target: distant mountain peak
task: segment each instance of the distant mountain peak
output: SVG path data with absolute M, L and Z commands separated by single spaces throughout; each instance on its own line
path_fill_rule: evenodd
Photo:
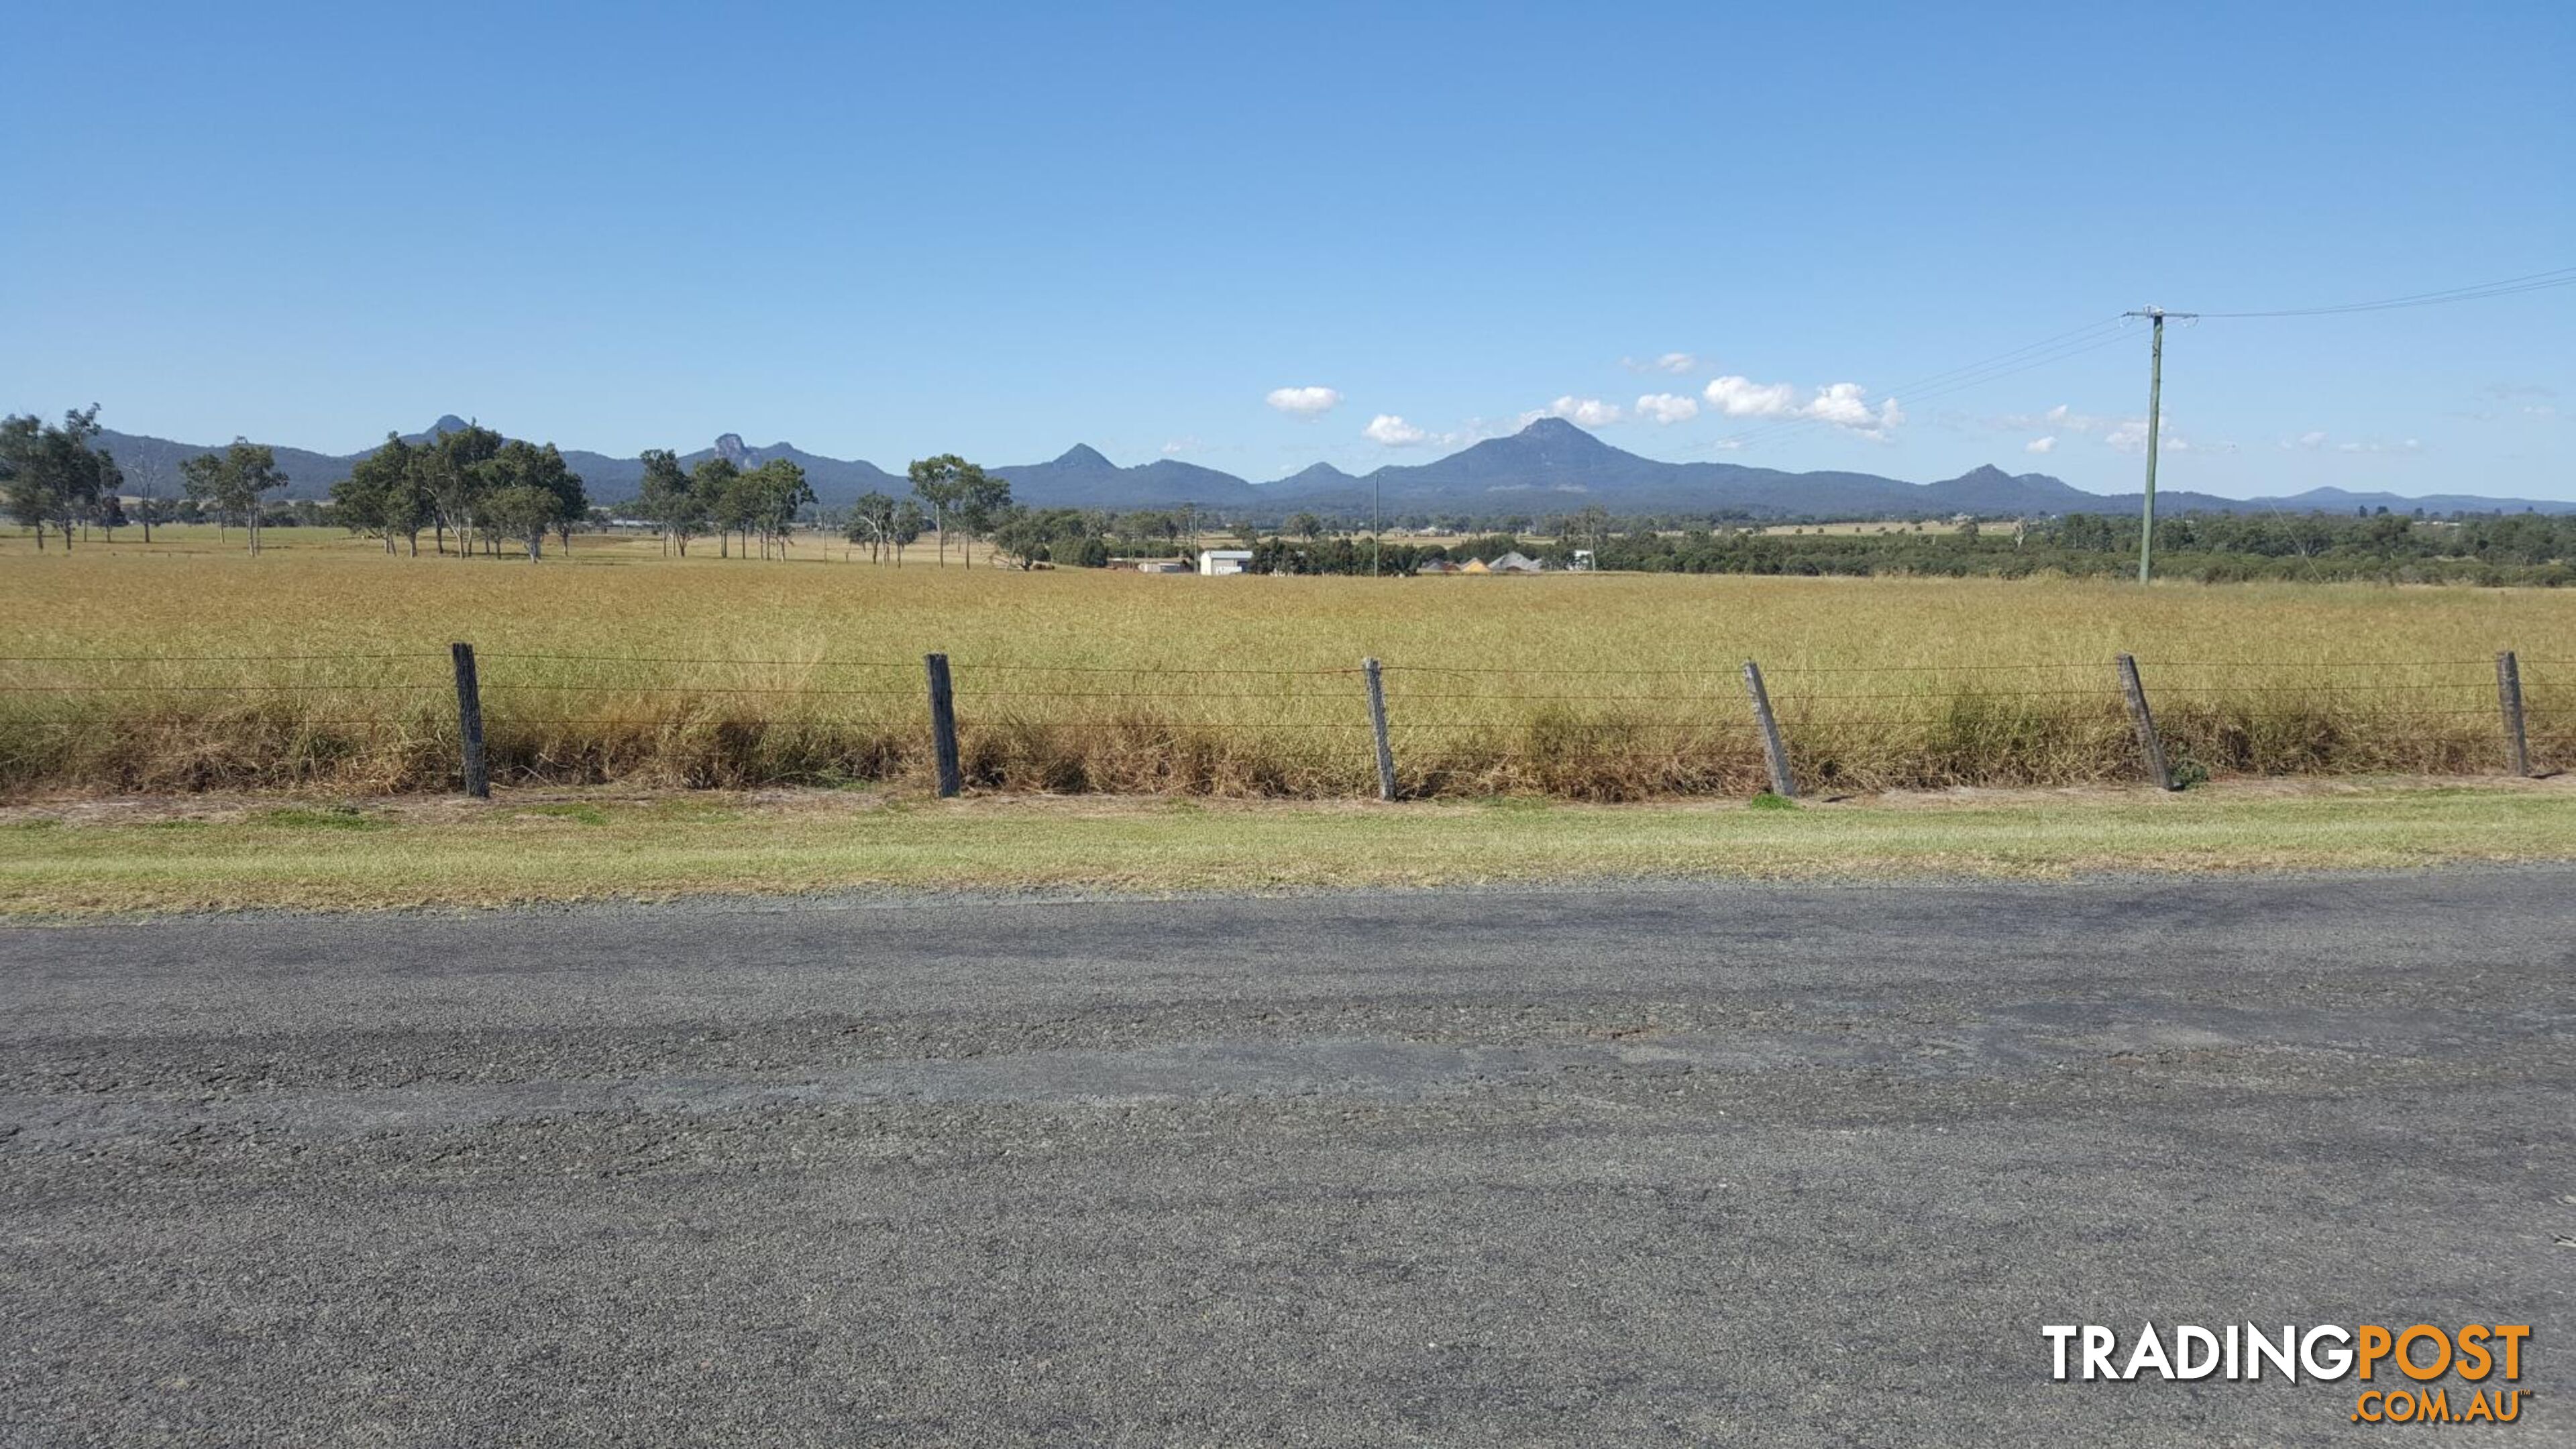
M 1270 486 L 1293 485 L 1317 486 L 1358 481 L 1354 476 L 1327 462 L 1319 461 L 1298 472 L 1282 478 Z
M 720 435 L 714 442 L 715 453 L 725 460 L 738 466 L 743 464 L 749 459 L 751 451 L 740 434 L 729 432 Z
M 1054 466 L 1065 467 L 1108 468 L 1114 467 L 1107 458 L 1096 450 L 1085 444 L 1077 444 L 1054 460 Z
M 2007 481 L 2012 477 L 1995 464 L 1989 463 L 1980 466 L 1961 476 L 1961 481 L 1978 481 L 1982 482 Z
M 1544 416 L 1534 420 L 1521 430 L 1518 436 L 1540 439 L 1555 438 L 1580 438 L 1591 440 L 1592 435 L 1563 418 L 1552 416 Z
M 1588 463 L 1595 459 L 1628 456 L 1583 428 L 1562 418 L 1549 416 L 1536 419 L 1508 438 L 1489 440 L 1489 444 L 1524 452 L 1534 451 L 1538 458 L 1561 463 L 1579 460 Z
M 441 415 L 426 431 L 426 436 L 434 438 L 447 434 L 466 430 L 470 425 L 466 420 L 451 413 Z

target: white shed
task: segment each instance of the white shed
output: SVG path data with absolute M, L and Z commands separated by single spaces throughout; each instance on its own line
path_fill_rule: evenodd
M 1198 573 L 1208 576 L 1241 574 L 1247 569 L 1252 557 L 1252 551 L 1247 549 L 1210 549 L 1202 551 L 1199 557 Z

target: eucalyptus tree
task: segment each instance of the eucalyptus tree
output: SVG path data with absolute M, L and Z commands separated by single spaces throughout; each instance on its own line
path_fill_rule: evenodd
M 95 468 L 95 487 L 90 503 L 90 512 L 98 520 L 103 534 L 112 542 L 114 529 L 129 522 L 122 508 L 122 494 L 125 484 L 124 474 L 109 450 L 102 448 L 94 450 Z
M 554 443 L 537 445 L 518 440 L 506 441 L 479 469 L 490 496 L 511 490 L 526 490 L 542 499 L 542 505 L 523 495 L 510 498 L 506 523 L 496 515 L 496 524 L 513 536 L 526 538 L 531 559 L 541 556 L 543 534 L 551 528 L 569 552 L 570 526 L 586 514 L 588 502 L 582 479 L 571 471 Z M 537 520 L 531 533 L 530 519 Z
M 661 529 L 666 556 L 676 543 L 680 556 L 686 557 L 688 540 L 705 528 L 708 509 L 673 452 L 666 449 L 647 449 L 642 455 L 643 472 L 638 499 L 638 510 Z
M 112 471 L 113 464 L 89 445 L 99 432 L 96 404 L 86 410 L 67 410 L 60 425 L 45 424 L 33 415 L 14 415 L 0 421 L 0 490 L 5 492 L 5 509 L 14 520 L 34 529 L 40 551 L 49 524 L 59 529 L 67 553 L 72 545 L 72 521 L 86 515 L 101 494 L 103 470 Z
M 332 485 L 331 495 L 334 511 L 345 527 L 379 535 L 388 554 L 395 553 L 397 537 L 407 540 L 411 555 L 417 556 L 417 532 L 430 521 L 432 510 L 423 482 L 420 456 L 423 451 L 390 432 L 383 446 L 353 464 L 349 476 Z
M 930 520 L 917 503 L 908 499 L 898 502 L 888 534 L 889 542 L 894 552 L 895 563 L 898 568 L 902 565 L 904 550 L 918 539 L 930 527 Z
M 790 459 L 776 457 L 740 474 L 727 491 L 733 511 L 748 535 L 756 530 L 764 559 L 774 543 L 783 558 L 787 539 L 799 510 L 816 500 L 802 467 Z
M 719 454 L 699 460 L 689 474 L 689 489 L 701 526 L 712 524 L 719 535 L 721 557 L 726 556 L 729 549 L 728 540 L 731 524 L 729 516 L 731 487 L 742 471 L 735 463 Z
M 870 548 L 872 564 L 882 562 L 892 546 L 890 535 L 893 525 L 896 500 L 880 491 L 871 490 L 854 501 L 847 520 L 845 536 L 852 543 L 865 543 Z
M 940 563 L 944 567 L 946 545 L 953 530 L 971 539 L 1010 506 L 1009 482 L 989 475 L 984 469 L 952 453 L 911 462 L 907 470 L 913 494 L 928 511 L 938 530 Z
M 460 556 L 470 557 L 481 497 L 492 485 L 486 466 L 499 454 L 505 440 L 495 430 L 471 424 L 439 435 L 420 445 L 420 480 L 432 508 L 438 548 L 444 552 L 446 533 L 451 529 L 458 534 Z
M 960 495 L 951 515 L 960 527 L 963 545 L 985 538 L 1015 509 L 1008 480 L 969 465 L 969 472 L 963 480 Z
M 208 453 L 182 463 L 188 496 L 215 509 L 220 517 L 236 514 L 244 518 L 248 553 L 256 558 L 261 551 L 261 511 L 268 493 L 283 489 L 290 481 L 276 463 L 273 449 L 238 437 L 222 454 Z

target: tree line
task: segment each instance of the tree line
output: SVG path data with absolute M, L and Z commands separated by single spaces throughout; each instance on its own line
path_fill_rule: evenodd
M 2268 515 L 2186 514 L 2157 520 L 2153 553 L 2159 577 L 2205 582 L 2332 581 L 2547 586 L 2576 585 L 2576 517 L 2531 513 L 2434 520 L 2382 513 L 2359 517 L 2313 513 Z M 1601 568 L 1660 572 L 2021 577 L 2047 572 L 2083 577 L 2118 577 L 2134 571 L 2139 534 L 2138 521 L 2087 513 L 1997 529 L 1968 524 L 1951 533 L 1789 534 L 1702 530 L 1615 536 L 1595 551 Z
M 756 542 L 760 557 L 784 556 L 796 516 L 816 499 L 801 466 L 787 459 L 771 460 L 748 470 L 722 455 L 702 459 L 693 469 L 682 470 L 677 454 L 667 449 L 647 449 L 642 456 L 644 474 L 635 509 L 660 527 L 666 551 L 674 546 L 684 558 L 693 539 L 711 534 L 718 538 L 720 557 L 732 557 L 732 540 L 739 535 L 747 558 Z
M 1254 546 L 1248 572 L 1293 574 L 1407 574 L 1429 559 L 1488 558 L 1513 550 L 1557 567 L 1571 566 L 1577 548 L 1591 549 L 1599 570 L 1825 576 L 2125 577 L 2135 568 L 2138 522 L 2097 515 L 2072 516 L 1991 528 L 1971 522 L 1945 533 L 1906 531 L 1878 534 L 1624 527 L 1536 540 L 1501 532 L 1442 547 L 1389 542 L 1374 551 L 1365 538 L 1265 536 Z M 2154 556 L 2160 577 L 2214 583 L 2270 580 L 2576 586 L 2576 517 L 2530 513 L 2433 520 L 2381 513 L 2350 517 L 2316 513 L 2268 515 L 2186 514 L 2158 520 Z
M 331 498 L 333 520 L 350 529 L 379 536 L 388 554 L 401 542 L 417 557 L 419 534 L 432 532 L 434 552 L 444 555 L 453 536 L 458 557 L 498 556 L 505 540 L 521 542 L 529 559 L 541 559 L 545 536 L 552 531 L 567 551 L 573 526 L 586 518 L 589 506 L 582 478 L 570 469 L 556 446 L 509 439 L 478 424 L 414 442 L 390 433 L 382 446 L 353 465 L 350 476 L 332 485 Z
M 57 532 L 67 553 L 72 546 L 74 528 L 96 522 L 111 528 L 102 510 L 116 509 L 124 480 L 109 451 L 91 446 L 100 431 L 96 422 L 97 404 L 85 410 L 68 410 L 61 424 L 48 424 L 34 415 L 12 415 L 0 420 L 0 501 L 14 522 L 33 530 L 39 551 L 46 547 L 49 530 Z
M 93 526 L 108 534 L 130 522 L 122 507 L 126 478 L 109 449 L 96 446 L 98 405 L 67 411 L 59 424 L 47 424 L 34 415 L 12 415 L 0 420 L 0 501 L 13 521 L 33 530 L 39 550 L 46 548 L 49 529 L 69 552 L 76 527 L 84 537 Z M 237 520 L 244 526 L 249 552 L 259 553 L 264 499 L 288 483 L 269 447 L 238 438 L 222 452 L 205 454 L 181 463 L 185 499 L 195 511 L 215 518 L 221 530 Z M 162 510 L 147 496 L 139 513 L 146 542 Z

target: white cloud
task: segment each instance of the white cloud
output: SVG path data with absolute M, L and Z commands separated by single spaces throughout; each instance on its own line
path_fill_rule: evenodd
M 1669 352 L 1650 359 L 1623 358 L 1620 365 L 1633 372 L 1657 372 L 1674 375 L 1682 375 L 1697 370 L 1701 365 L 1701 360 L 1693 354 L 1685 352 Z
M 1362 431 L 1363 436 L 1386 447 L 1403 447 L 1419 445 L 1431 440 L 1431 434 L 1408 423 L 1400 416 L 1388 414 L 1377 415 Z
M 2321 430 L 2312 430 L 2301 435 L 2296 441 L 2296 446 L 2302 449 L 2313 450 L 2321 448 L 2327 440 L 2327 434 Z
M 1268 393 L 1265 400 L 1270 407 L 1287 414 L 1309 419 L 1319 417 L 1339 404 L 1343 397 L 1336 389 L 1322 386 L 1279 387 Z
M 1883 399 L 1873 406 L 1864 387 L 1850 382 L 1830 384 L 1801 402 L 1797 388 L 1785 383 L 1760 384 L 1738 374 L 1713 379 L 1702 391 L 1709 404 L 1722 415 L 1733 418 L 1800 419 L 1821 422 L 1875 440 L 1884 440 L 1907 416 L 1894 398 Z
M 1874 411 L 1866 400 L 1866 392 L 1858 384 L 1835 383 L 1817 393 L 1799 412 L 1802 416 L 1876 439 L 1883 439 L 1887 432 L 1904 421 L 1904 414 L 1894 399 L 1883 400 Z
M 2060 403 L 2039 414 L 2010 414 L 1988 420 L 1988 426 L 2007 431 L 2041 430 L 2053 433 L 2072 433 L 2089 435 L 2116 426 L 2118 420 L 2074 412 L 2069 406 Z
M 1731 375 L 1714 379 L 1703 389 L 1703 395 L 1716 410 L 1728 417 L 1776 417 L 1789 413 L 1795 407 L 1795 389 L 1786 384 L 1755 384 L 1743 376 Z
M 1721 438 L 1709 443 L 1709 448 L 1714 451 L 1735 451 L 1743 448 L 1747 445 L 1742 438 Z
M 1162 455 L 1168 457 L 1176 457 L 1198 448 L 1201 442 L 1195 437 L 1184 437 L 1168 441 L 1161 449 Z
M 1595 428 L 1619 424 L 1625 420 L 1625 411 L 1617 405 L 1599 399 L 1579 398 L 1569 395 L 1559 397 L 1546 407 L 1524 415 L 1524 423 L 1543 417 L 1556 417 L 1586 428 Z
M 2144 454 L 2147 430 L 2144 415 L 2119 417 L 2083 414 L 2061 403 L 2038 415 L 2016 414 L 1989 419 L 1987 425 L 2008 430 L 2030 429 L 2045 430 L 2053 437 L 2071 434 L 2100 437 L 2104 445 L 2135 456 Z M 2177 431 L 2170 413 L 2163 420 L 2162 451 L 2213 454 L 2234 454 L 2241 451 L 2239 444 L 2231 441 L 2188 438 Z M 2296 440 L 2281 439 L 2280 448 L 2316 448 L 2325 442 L 2325 433 L 2310 433 Z
M 2024 452 L 2034 454 L 2046 454 L 2054 451 L 2057 441 L 2055 436 L 2044 436 L 2025 443 Z
M 2235 442 L 2196 440 L 2179 433 L 2171 416 L 2162 419 L 2160 453 L 2181 453 L 2231 454 L 2240 451 Z M 2134 455 L 2144 455 L 2148 426 L 2143 416 L 2120 419 L 2103 434 L 2103 442 L 2116 450 Z
M 2337 451 L 2349 454 L 2409 454 L 2420 452 L 2422 447 L 2420 440 L 2410 438 L 2398 442 L 2372 441 L 2346 441 L 2336 445 Z
M 1662 425 L 1669 425 L 1689 420 L 1697 415 L 1700 409 L 1698 403 L 1688 396 L 1665 393 L 1640 395 L 1635 404 L 1635 415 Z

